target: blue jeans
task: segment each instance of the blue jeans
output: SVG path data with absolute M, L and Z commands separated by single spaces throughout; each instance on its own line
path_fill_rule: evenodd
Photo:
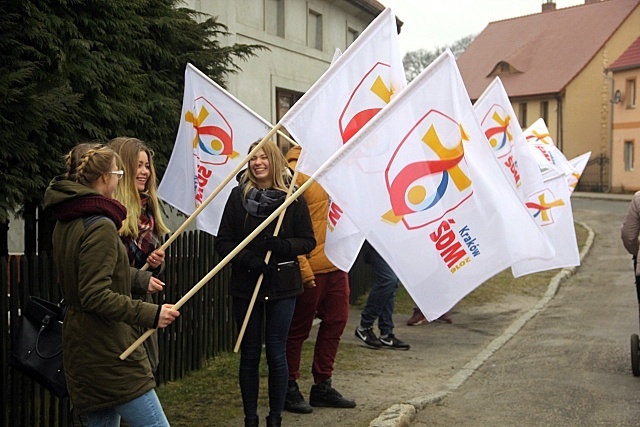
M 152 389 L 136 399 L 114 407 L 100 411 L 94 412 L 88 414 L 88 427 L 119 427 L 121 418 L 132 427 L 169 427 L 169 423 L 164 413 L 155 391 Z
M 372 285 L 366 304 L 361 314 L 360 326 L 364 328 L 371 328 L 377 319 L 381 336 L 393 333 L 394 325 L 392 316 L 394 310 L 395 298 L 399 285 L 399 279 L 387 263 L 369 243 L 365 241 L 363 248 L 363 253 L 365 261 L 371 265 L 375 277 L 375 281 Z
M 284 408 L 285 399 L 288 386 L 288 368 L 286 356 L 286 341 L 293 314 L 295 308 L 296 298 L 292 297 L 268 302 L 256 302 L 248 322 L 240 347 L 241 356 L 239 371 L 239 380 L 243 403 L 245 418 L 257 418 L 259 384 L 259 366 L 262 352 L 263 330 L 265 331 L 265 344 L 268 369 L 268 382 L 270 415 L 280 416 Z M 249 300 L 234 297 L 233 302 L 234 317 L 239 328 L 242 324 L 249 305 Z

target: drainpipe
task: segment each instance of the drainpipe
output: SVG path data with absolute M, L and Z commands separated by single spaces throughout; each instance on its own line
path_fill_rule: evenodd
M 612 174 L 613 152 L 613 115 L 614 93 L 614 81 L 613 77 L 609 75 L 609 71 L 605 68 L 603 75 L 605 79 L 609 80 L 610 84 L 610 90 L 609 107 L 610 111 L 609 126 L 609 155 L 608 176 L 608 180 L 607 187 L 605 191 L 607 193 L 611 192 L 612 182 Z

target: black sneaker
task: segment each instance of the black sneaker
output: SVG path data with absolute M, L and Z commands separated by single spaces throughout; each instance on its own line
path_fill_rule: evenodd
M 380 336 L 379 341 L 382 345 L 382 348 L 387 348 L 399 350 L 410 350 L 410 345 L 405 343 L 400 340 L 396 338 L 394 334 L 390 334 L 385 337 Z
M 355 336 L 359 339 L 366 345 L 371 348 L 378 349 L 382 347 L 383 345 L 373 331 L 371 327 L 365 329 L 361 329 L 358 326 L 355 331 Z
M 311 406 L 318 407 L 350 408 L 356 408 L 356 402 L 352 400 L 343 397 L 338 391 L 331 387 L 331 378 L 321 383 L 312 386 L 310 393 L 310 401 Z
M 304 414 L 308 414 L 313 412 L 313 408 L 305 401 L 300 391 L 296 381 L 289 381 L 288 386 L 287 392 L 286 396 L 284 409 L 290 412 Z

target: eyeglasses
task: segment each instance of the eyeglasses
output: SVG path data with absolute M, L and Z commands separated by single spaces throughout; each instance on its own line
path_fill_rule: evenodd
M 117 176 L 118 180 L 122 179 L 123 175 L 124 175 L 124 171 L 122 170 L 114 170 L 116 171 L 111 171 L 108 173 L 115 174 Z

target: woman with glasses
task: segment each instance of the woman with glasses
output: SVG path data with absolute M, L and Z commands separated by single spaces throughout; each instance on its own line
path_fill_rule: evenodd
M 108 144 L 120 157 L 123 163 L 124 177 L 115 191 L 115 198 L 127 208 L 127 215 L 119 232 L 128 254 L 132 277 L 132 297 L 149 302 L 154 302 L 152 295 L 163 290 L 163 283 L 158 277 L 164 266 L 165 252 L 160 247 L 160 237 L 169 231 L 160 215 L 155 170 L 153 163 L 153 153 L 141 140 L 134 138 L 120 137 L 111 140 Z M 156 373 L 159 363 L 158 336 L 155 334 L 145 340 L 144 345 L 150 360 L 152 371 Z M 149 269 L 145 271 L 140 270 L 145 264 L 149 263 Z M 140 335 L 146 332 L 146 328 L 139 328 Z
M 63 295 L 68 306 L 63 325 L 63 352 L 66 382 L 74 409 L 88 418 L 88 426 L 119 426 L 121 417 L 132 427 L 151 425 L 162 426 L 169 425 L 154 389 L 155 382 L 145 350 L 140 346 L 125 360 L 120 360 L 119 355 L 133 343 L 137 336 L 132 325 L 148 328 L 163 328 L 172 323 L 179 314 L 171 304 L 158 305 L 131 298 L 131 281 L 127 252 L 117 233 L 126 217 L 126 208 L 113 198 L 122 173 L 119 156 L 110 148 L 97 144 L 79 144 L 66 156 L 67 174 L 53 179 L 45 194 L 45 208 L 53 214 L 57 221 L 53 235 L 53 254 Z
M 242 325 L 259 277 L 263 274 L 263 280 L 243 337 L 240 350 L 239 380 L 245 416 L 245 427 L 259 426 L 258 401 L 260 376 L 259 369 L 264 334 L 264 341 L 268 366 L 269 413 L 267 420 L 267 427 L 280 427 L 288 383 L 288 368 L 285 349 L 287 337 L 296 301 L 296 296 L 304 292 L 297 256 L 309 253 L 316 244 L 307 203 L 302 196 L 288 206 L 277 237 L 273 237 L 276 221 L 271 223 L 233 258 L 229 292 L 233 298 L 233 311 L 237 325 Z M 222 258 L 227 256 L 273 212 L 283 203 L 292 177 L 285 158 L 274 143 L 268 142 L 251 158 L 247 169 L 240 174 L 240 184 L 231 191 L 224 209 L 216 241 L 216 250 Z M 269 264 L 264 263 L 267 251 L 272 251 Z

